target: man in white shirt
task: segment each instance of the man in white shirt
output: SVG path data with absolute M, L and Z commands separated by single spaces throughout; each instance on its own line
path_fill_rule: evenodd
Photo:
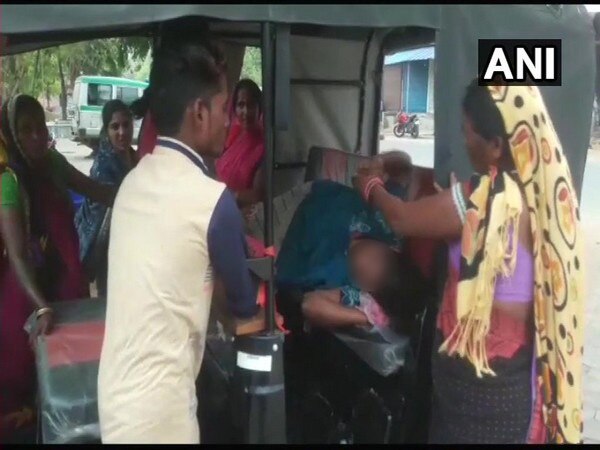
M 200 443 L 195 385 L 202 361 L 213 286 L 213 271 L 222 280 L 232 312 L 239 318 L 253 317 L 258 311 L 256 300 L 257 286 L 247 267 L 242 218 L 232 195 L 223 184 L 208 177 L 203 157 L 218 157 L 223 149 L 228 121 L 226 106 L 228 96 L 223 57 L 213 45 L 196 43 L 172 45 L 159 51 L 155 57 L 150 78 L 150 111 L 159 134 L 157 145 L 124 180 L 117 196 L 112 214 L 108 280 L 106 328 L 100 363 L 98 387 L 99 416 L 103 443 Z

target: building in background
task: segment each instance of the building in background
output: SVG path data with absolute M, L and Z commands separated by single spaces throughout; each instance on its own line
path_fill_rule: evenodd
M 434 114 L 434 70 L 435 46 L 430 46 L 416 49 L 403 51 L 386 56 L 384 62 L 382 99 L 384 111 L 398 111 L 403 108 L 407 113 Z

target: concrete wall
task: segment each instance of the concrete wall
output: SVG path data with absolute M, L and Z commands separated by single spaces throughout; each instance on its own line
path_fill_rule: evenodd
M 428 60 L 416 60 L 405 63 L 408 70 L 407 82 L 408 86 L 408 90 L 404 90 L 406 97 L 403 102 L 403 106 L 407 113 L 426 113 L 427 111 L 428 90 L 429 62 Z
M 384 104 L 384 111 L 399 111 L 402 107 L 406 107 L 406 93 L 407 87 L 406 83 L 410 84 L 410 79 L 406 76 L 408 63 L 407 62 L 383 67 L 382 97 Z M 428 60 L 429 65 L 428 70 L 426 110 L 428 114 L 434 114 L 434 94 L 435 60 Z
M 384 111 L 399 111 L 401 106 L 402 94 L 402 64 L 397 64 L 395 65 L 385 66 L 383 72 L 382 93 L 382 97 L 384 104 Z
M 428 85 L 427 111 L 427 113 L 432 114 L 434 113 L 434 94 L 435 88 L 434 90 L 435 59 L 431 59 L 429 62 Z

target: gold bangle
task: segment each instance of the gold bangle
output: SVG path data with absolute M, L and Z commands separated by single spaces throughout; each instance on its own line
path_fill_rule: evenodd
M 53 309 L 49 307 L 43 307 L 36 310 L 36 319 L 38 319 L 42 316 L 46 314 L 51 314 L 53 313 Z

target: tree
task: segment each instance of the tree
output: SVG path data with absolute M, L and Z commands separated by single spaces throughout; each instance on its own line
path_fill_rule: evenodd
M 151 65 L 152 59 L 151 55 L 151 51 L 148 51 L 147 55 L 141 63 L 137 68 L 133 77 L 137 80 L 141 81 L 145 81 L 149 80 Z
M 67 92 L 73 89 L 76 78 L 84 73 L 108 76 L 123 76 L 125 71 L 129 69 L 131 64 L 135 64 L 147 55 L 151 47 L 151 42 L 149 38 L 132 37 L 134 38 L 115 38 L 83 42 L 66 46 L 58 47 L 56 51 L 59 65 L 68 68 L 68 72 L 60 70 L 61 84 L 61 107 L 63 111 L 63 118 L 66 118 L 66 108 Z
M 241 74 L 241 78 L 248 78 L 252 80 L 256 83 L 262 88 L 262 66 L 261 49 L 257 47 L 246 47 L 242 69 Z
M 33 59 L 33 54 L 27 54 L 22 56 L 10 56 L 5 58 L 2 65 L 3 79 L 3 90 L 2 94 L 3 98 L 14 96 L 17 92 L 25 90 L 25 87 L 31 77 L 27 77 L 28 72 L 32 65 Z
M 50 109 L 50 103 L 52 98 L 59 94 L 61 90 L 59 81 L 56 76 L 57 70 L 57 61 L 51 50 L 46 49 L 41 51 L 41 57 L 39 79 L 39 85 L 32 92 L 39 96 L 38 91 L 39 89 L 44 96 L 46 101 L 46 107 Z
M 147 56 L 151 47 L 151 39 L 142 37 L 117 38 L 88 41 L 7 57 L 3 61 L 3 97 L 11 96 L 19 92 L 25 92 L 36 97 L 45 96 L 48 105 L 52 96 L 59 95 L 63 119 L 66 119 L 68 93 L 72 91 L 76 78 L 83 74 L 90 74 L 110 76 L 121 76 L 133 66 L 135 70 Z

